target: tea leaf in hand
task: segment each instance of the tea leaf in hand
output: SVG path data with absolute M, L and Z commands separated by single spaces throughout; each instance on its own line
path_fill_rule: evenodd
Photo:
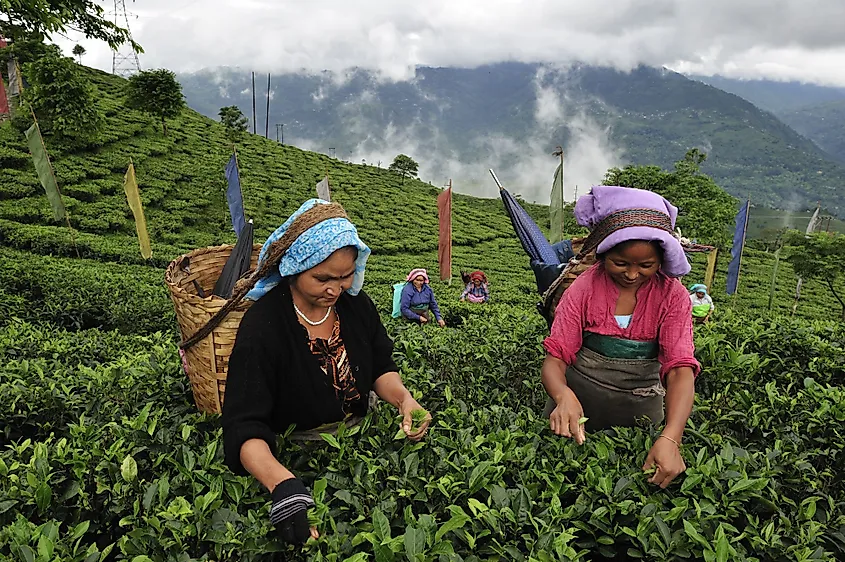
M 428 412 L 424 409 L 416 409 L 411 411 L 412 422 L 411 433 L 415 433 L 420 430 L 421 426 L 428 416 Z

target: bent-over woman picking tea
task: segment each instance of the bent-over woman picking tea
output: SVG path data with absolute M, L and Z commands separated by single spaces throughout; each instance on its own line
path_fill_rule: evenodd
M 592 230 L 584 246 L 595 245 L 597 262 L 583 273 L 564 291 L 557 306 L 550 336 L 543 341 L 547 353 L 542 370 L 542 381 L 549 397 L 545 414 L 549 417 L 551 430 L 557 435 L 574 438 L 580 445 L 586 439 L 585 430 L 599 430 L 617 426 L 634 426 L 641 417 L 656 425 L 664 424 L 662 431 L 648 453 L 643 470 L 656 470 L 649 481 L 664 488 L 686 468 L 679 449 L 694 399 L 694 380 L 701 368 L 694 356 L 690 295 L 678 279 L 691 269 L 674 229 L 677 209 L 661 196 L 650 191 L 614 186 L 597 186 L 576 202 L 575 215 L 579 224 Z
M 303 482 L 277 460 L 276 436 L 294 424 L 297 432 L 344 420 L 348 425 L 363 417 L 371 406 L 371 392 L 395 406 L 402 416 L 402 429 L 409 439 L 422 439 L 431 420 L 404 385 L 392 357 L 393 345 L 370 298 L 362 290 L 365 267 L 370 252 L 339 205 L 312 198 L 304 204 L 263 244 L 256 273 L 245 282 L 239 282 L 231 303 L 245 297 L 255 301 L 242 319 L 229 363 L 222 422 L 226 464 L 237 474 L 252 474 L 272 496 L 270 519 L 285 541 L 299 545 L 318 535 L 316 529 L 308 527 L 307 509 L 315 504 Z

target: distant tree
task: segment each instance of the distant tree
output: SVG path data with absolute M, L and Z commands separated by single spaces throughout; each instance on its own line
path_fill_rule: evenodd
M 24 90 L 22 101 L 30 105 L 38 118 L 40 127 L 46 135 L 50 135 L 72 147 L 83 147 L 95 144 L 105 123 L 104 116 L 96 102 L 96 89 L 86 78 L 79 66 L 70 58 L 62 56 L 58 48 L 53 46 L 45 51 L 45 55 L 30 63 L 25 64 L 23 69 L 30 86 Z M 19 121 L 28 127 L 32 118 L 23 118 Z
M 42 41 L 55 33 L 62 34 L 69 30 L 82 32 L 86 37 L 106 41 L 113 49 L 127 42 L 138 52 L 142 52 L 141 46 L 131 40 L 128 30 L 120 27 L 105 17 L 105 12 L 102 6 L 94 0 L 0 0 L 0 34 L 15 41 L 26 38 L 33 38 Z
M 845 322 L 845 301 L 843 297 L 845 291 L 845 235 L 824 232 L 807 235 L 798 231 L 790 231 L 785 238 L 786 244 L 789 248 L 789 254 L 786 260 L 791 263 L 796 274 L 803 279 L 815 279 L 825 284 L 842 308 L 841 320 Z
M 229 139 L 234 143 L 248 128 L 248 120 L 237 106 L 233 106 L 221 107 L 218 114 L 223 125 L 226 128 Z
M 129 78 L 126 88 L 127 104 L 130 108 L 142 111 L 160 118 L 164 135 L 167 135 L 166 119 L 177 117 L 185 105 L 182 88 L 174 73 L 166 69 L 156 69 L 158 70 L 143 71 Z
M 410 178 L 417 177 L 418 173 L 418 163 L 408 156 L 403 154 L 400 154 L 395 157 L 388 169 L 399 174 L 403 178 L 403 184 L 406 177 Z
M 79 44 L 75 45 L 72 51 L 73 55 L 78 57 L 79 64 L 82 64 L 82 57 L 85 53 L 86 55 L 86 50 L 82 45 Z
M 730 227 L 736 213 L 736 199 L 727 193 L 708 176 L 700 172 L 700 165 L 706 160 L 706 154 L 697 149 L 688 150 L 683 159 L 675 163 L 675 171 L 666 171 L 655 165 L 643 166 L 630 165 L 623 168 L 612 168 L 606 173 L 603 184 L 630 187 L 653 191 L 663 196 L 680 209 L 677 224 L 685 237 L 697 239 L 701 243 L 720 245 L 726 244 L 730 238 Z

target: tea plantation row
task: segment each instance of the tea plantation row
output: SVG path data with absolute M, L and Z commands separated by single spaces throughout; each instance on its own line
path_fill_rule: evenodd
M 841 325 L 819 321 L 752 318 L 722 302 L 716 323 L 697 329 L 698 356 L 705 366 L 683 450 L 689 469 L 668 491 L 656 491 L 639 468 L 657 432 L 646 427 L 593 434 L 582 447 L 551 435 L 539 414 L 545 397 L 538 378 L 545 325 L 533 309 L 535 287 L 516 243 L 504 237 L 472 248 L 456 248 L 456 267 L 484 267 L 494 280 L 493 303 L 483 308 L 455 302 L 461 286 L 434 283 L 450 328 L 421 328 L 388 318 L 390 284 L 413 265 L 434 263 L 434 254 L 373 256 L 366 287 L 385 315 L 404 378 L 436 419 L 428 439 L 418 444 L 395 440 L 395 410 L 384 404 L 361 425 L 326 442 L 301 446 L 281 440 L 282 460 L 313 487 L 324 537 L 297 553 L 268 537 L 268 496 L 251 480 L 234 476 L 222 465 L 219 420 L 196 413 L 176 352 L 174 320 L 158 268 L 49 257 L 3 248 L 0 298 L 20 320 L 6 319 L 0 331 L 0 472 L 0 556 L 16 560 L 272 560 L 499 560 L 831 560 L 845 558 L 845 488 L 838 474 L 845 462 L 842 428 L 845 421 L 845 331 Z

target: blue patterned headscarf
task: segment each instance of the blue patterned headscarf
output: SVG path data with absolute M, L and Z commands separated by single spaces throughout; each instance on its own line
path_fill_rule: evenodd
M 707 287 L 703 284 L 694 284 L 690 289 L 691 293 L 701 292 L 705 294 L 707 294 Z
M 301 273 L 316 266 L 324 261 L 336 250 L 348 246 L 356 247 L 358 252 L 352 284 L 346 292 L 356 296 L 363 286 L 366 262 L 372 250 L 359 238 L 356 228 L 347 218 L 332 218 L 321 222 L 310 228 L 296 239 L 282 257 L 277 271 L 259 280 L 253 289 L 246 294 L 246 299 L 256 301 L 281 282 L 283 278 Z M 306 211 L 319 204 L 330 203 L 320 199 L 309 199 L 275 231 L 270 236 L 264 244 L 259 255 L 259 264 L 264 261 L 271 245 L 283 236 L 294 220 Z

